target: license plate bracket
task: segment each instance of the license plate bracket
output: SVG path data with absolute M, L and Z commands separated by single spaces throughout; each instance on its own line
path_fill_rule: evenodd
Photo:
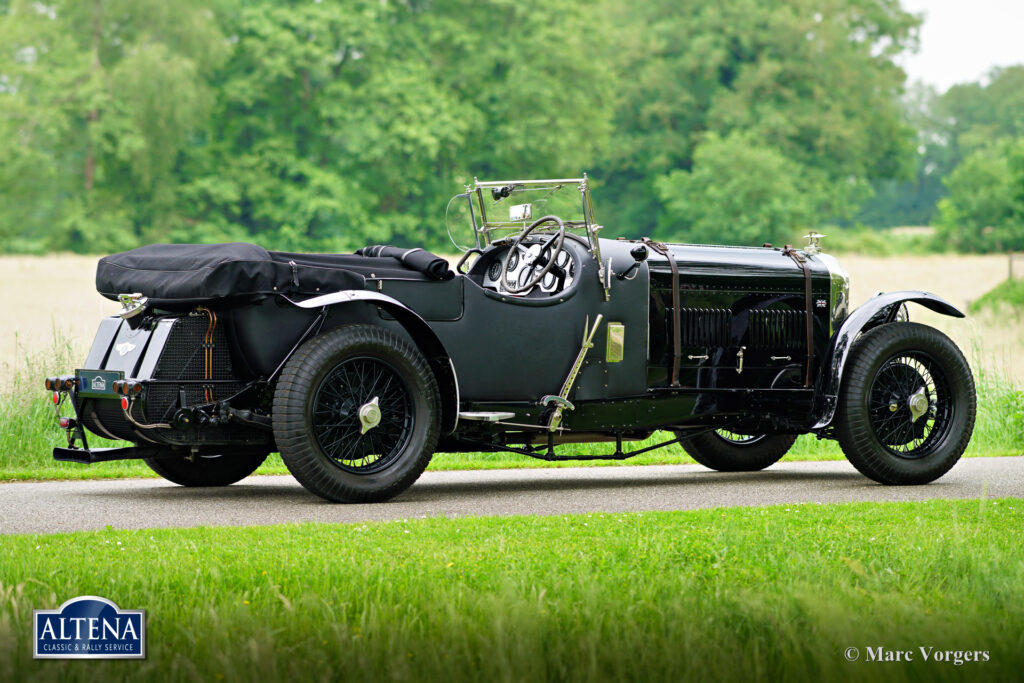
M 78 390 L 78 395 L 84 397 L 107 398 L 117 398 L 118 394 L 113 389 L 114 382 L 124 378 L 124 373 L 120 371 L 78 369 L 76 373 Z

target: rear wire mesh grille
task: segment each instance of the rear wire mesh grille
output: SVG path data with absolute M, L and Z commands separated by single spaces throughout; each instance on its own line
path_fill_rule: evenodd
M 156 367 L 153 378 L 160 380 L 177 380 L 182 383 L 152 384 L 147 388 L 146 401 L 146 416 L 149 422 L 160 422 L 169 420 L 178 406 L 180 393 L 184 393 L 185 406 L 207 404 L 203 388 L 205 360 L 204 345 L 210 322 L 206 315 L 187 315 L 175 321 Z M 231 380 L 235 378 L 223 325 L 219 324 L 214 329 L 212 347 L 212 380 Z M 214 400 L 221 400 L 229 397 L 242 388 L 243 382 L 211 384 Z
M 749 326 L 749 346 L 757 348 L 806 348 L 806 319 L 804 311 L 782 310 L 757 310 L 750 313 Z

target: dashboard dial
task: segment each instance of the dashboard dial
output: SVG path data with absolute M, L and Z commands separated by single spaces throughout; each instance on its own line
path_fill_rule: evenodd
M 491 281 L 497 282 L 500 280 L 502 265 L 501 261 L 493 261 L 490 265 L 488 269 L 488 276 Z

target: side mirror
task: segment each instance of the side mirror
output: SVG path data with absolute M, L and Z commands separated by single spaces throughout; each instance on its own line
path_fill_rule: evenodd
M 640 264 L 647 260 L 649 253 L 648 248 L 643 244 L 639 244 L 630 250 L 630 255 L 634 258 L 634 263 L 625 271 L 617 276 L 619 280 L 625 280 L 635 278 L 635 273 L 639 268 Z

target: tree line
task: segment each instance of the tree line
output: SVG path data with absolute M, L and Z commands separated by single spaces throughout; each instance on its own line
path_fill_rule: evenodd
M 306 0 L 0 0 L 0 238 L 5 251 L 75 250 L 94 254 L 155 242 L 255 241 L 273 249 L 347 251 L 371 242 L 446 248 L 444 204 L 473 177 L 562 177 L 586 170 L 595 180 L 596 212 L 608 235 L 748 244 L 784 240 L 805 226 L 935 223 L 950 244 L 969 249 L 1024 248 L 1024 68 L 1001 70 L 986 83 L 958 86 L 943 94 L 907 87 L 895 57 L 914 46 L 920 21 L 893 0 L 722 0 L 651 0 L 637 4 L 619 0 Z

